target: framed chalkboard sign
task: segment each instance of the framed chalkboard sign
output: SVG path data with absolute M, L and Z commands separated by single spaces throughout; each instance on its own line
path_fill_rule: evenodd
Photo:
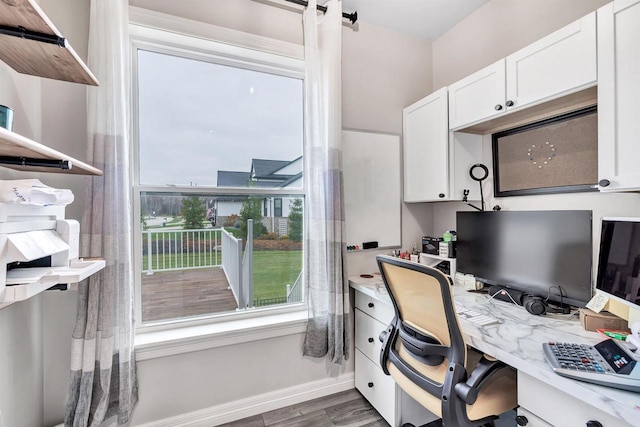
M 593 106 L 524 126 L 492 134 L 494 174 L 494 196 L 512 196 L 586 191 L 597 191 L 596 185 L 598 177 L 597 108 Z
M 364 242 L 377 242 L 378 247 L 399 247 L 401 243 L 401 154 L 399 135 L 349 130 L 343 130 L 342 135 L 342 152 L 346 232 L 347 245 L 362 248 Z

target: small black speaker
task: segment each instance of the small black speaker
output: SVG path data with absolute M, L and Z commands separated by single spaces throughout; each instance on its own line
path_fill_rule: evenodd
M 489 296 L 496 299 L 508 302 L 514 303 L 521 306 L 523 305 L 523 299 L 524 295 L 522 292 L 515 290 L 493 285 L 489 289 Z

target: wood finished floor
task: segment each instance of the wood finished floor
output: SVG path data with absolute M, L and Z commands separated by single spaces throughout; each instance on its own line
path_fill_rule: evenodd
M 353 389 L 347 391 L 301 403 L 222 425 L 221 427 L 327 427 L 337 426 L 360 427 L 389 427 L 389 425 L 357 390 Z
M 225 274 L 221 268 L 207 268 L 202 269 L 156 272 L 151 275 L 142 274 L 142 322 L 148 322 L 233 311 L 237 308 L 233 294 L 229 287 Z

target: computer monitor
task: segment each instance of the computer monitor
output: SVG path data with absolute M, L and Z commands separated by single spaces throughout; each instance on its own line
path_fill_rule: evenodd
M 564 211 L 521 211 L 457 212 L 457 271 L 475 276 L 476 280 L 491 285 L 495 285 L 545 299 L 550 302 L 582 307 L 592 298 L 592 212 L 587 210 L 568 210 Z
M 640 309 L 640 218 L 604 217 L 602 221 L 601 236 L 598 259 L 596 282 L 596 289 L 611 298 L 639 311 Z

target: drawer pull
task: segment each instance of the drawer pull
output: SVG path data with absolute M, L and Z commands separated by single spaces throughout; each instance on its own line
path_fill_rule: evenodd
M 374 338 L 370 337 L 369 336 L 368 341 L 369 343 L 373 343 L 374 342 Z
M 369 302 L 368 305 L 369 308 L 373 308 L 374 307 L 374 303 L 373 302 Z
M 374 384 L 373 382 L 368 382 L 368 384 L 367 384 L 369 388 L 373 388 Z

